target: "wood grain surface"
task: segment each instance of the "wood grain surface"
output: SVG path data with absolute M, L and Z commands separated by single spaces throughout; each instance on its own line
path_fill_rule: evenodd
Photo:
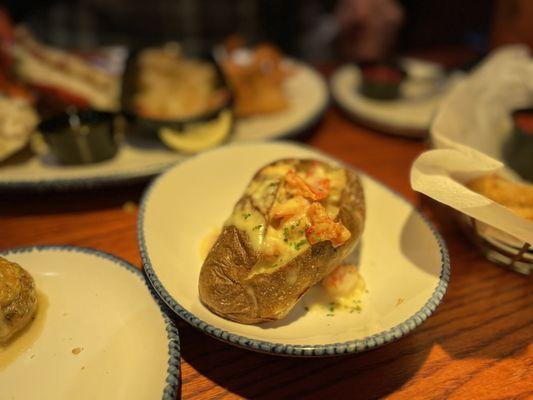
M 327 359 L 292 359 L 259 354 L 236 348 L 211 338 L 180 321 L 179 325 L 182 345 L 182 378 L 181 396 L 185 399 L 214 399 L 247 398 L 371 399 L 388 397 L 394 399 L 533 399 L 533 286 L 530 278 L 500 268 L 483 259 L 454 225 L 430 202 L 423 201 L 409 188 L 408 173 L 412 161 L 426 147 L 423 142 L 388 136 L 359 127 L 349 121 L 333 106 L 307 142 L 364 171 L 403 195 L 436 222 L 450 249 L 453 275 L 443 303 L 432 317 L 411 334 L 396 342 L 363 354 Z M 136 207 L 129 203 L 138 204 L 145 184 L 92 191 L 49 194 L 0 193 L 0 249 L 17 246 L 51 244 L 67 244 L 92 247 L 115 254 L 140 267 L 140 257 L 136 240 Z

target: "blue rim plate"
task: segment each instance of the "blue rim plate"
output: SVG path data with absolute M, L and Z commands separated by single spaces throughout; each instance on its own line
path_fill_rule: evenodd
M 138 293 L 138 288 L 128 284 L 125 275 L 115 272 L 107 271 L 96 279 L 92 271 L 85 272 L 99 260 L 108 264 L 119 266 L 132 273 L 143 282 L 150 293 L 149 298 L 155 300 L 163 318 L 161 326 L 166 329 L 166 337 L 168 341 L 168 356 L 166 372 L 161 372 L 161 399 L 166 400 L 176 399 L 179 391 L 180 379 L 180 344 L 178 331 L 175 325 L 163 311 L 163 306 L 144 277 L 141 271 L 122 259 L 107 253 L 89 248 L 60 245 L 20 247 L 0 251 L 0 256 L 19 263 L 33 275 L 37 282 L 37 290 L 45 286 L 54 293 L 42 291 L 48 298 L 49 305 L 44 318 L 44 328 L 34 342 L 14 359 L 15 366 L 8 365 L 11 382 L 17 380 L 21 372 L 25 375 L 22 384 L 35 368 L 31 363 L 43 358 L 45 363 L 54 363 L 56 371 L 62 371 L 65 381 L 71 378 L 72 390 L 80 390 L 84 386 L 93 386 L 91 371 L 108 368 L 112 383 L 123 389 L 134 385 L 128 380 L 131 374 L 124 373 L 126 364 L 137 365 L 139 361 L 137 352 L 126 339 L 127 335 L 120 330 L 111 332 L 112 326 L 106 325 L 105 334 L 94 325 L 87 309 L 81 310 L 74 310 L 78 316 L 70 323 L 69 318 L 74 312 L 64 312 L 82 297 L 105 295 L 114 290 L 123 290 L 122 294 L 126 296 Z M 142 303 L 123 325 L 113 325 L 114 330 L 122 328 L 132 331 L 136 328 L 148 328 L 135 319 L 139 314 L 143 318 L 150 314 L 150 320 L 157 321 L 151 310 L 145 309 Z M 68 383 L 53 386 L 44 384 L 38 385 L 40 398 L 70 396 Z M 115 358 L 110 361 L 111 366 L 95 361 L 105 353 L 126 355 L 127 359 Z M 87 343 L 90 339 L 71 326 L 91 325 L 91 335 L 97 338 L 94 343 Z M 83 287 L 78 289 L 76 298 L 69 297 L 72 301 L 65 302 L 63 297 L 72 287 L 83 279 Z M 86 350 L 82 351 L 77 357 L 87 357 L 74 359 L 69 350 L 75 344 L 85 345 Z M 122 315 L 128 314 L 123 310 L 111 309 L 109 318 L 117 320 L 118 312 Z M 76 266 L 76 273 L 68 273 L 71 277 L 65 277 L 73 261 L 82 267 Z M 119 302 L 119 307 L 127 307 L 131 298 L 125 298 Z M 106 320 L 102 312 L 98 312 L 97 322 Z M 51 339 L 55 343 L 47 342 L 43 345 L 36 344 L 39 340 L 46 341 Z M 67 332 L 74 341 L 65 344 Z M 68 263 L 68 267 L 59 267 L 60 261 Z M 137 376 L 142 375 L 142 371 L 129 371 Z M 94 257 L 98 260 L 85 260 L 79 257 Z M 47 332 L 47 325 L 49 329 L 60 327 L 52 332 Z M 101 378 L 100 385 L 105 385 L 106 380 Z M 54 348 L 54 354 L 48 354 L 50 348 Z M 46 371 L 38 370 L 39 374 L 46 375 Z M 98 300 L 89 300 L 93 302 L 98 308 Z M 152 356 L 147 355 L 145 360 L 152 360 Z M 100 274 L 108 267 L 100 268 Z M 154 342 L 147 339 L 147 345 Z M 118 354 L 112 351 L 118 347 Z M 120 338 L 114 341 L 118 333 Z M 73 360 L 80 362 L 73 365 Z M 81 363 L 85 366 L 79 370 Z M 84 264 L 89 263 L 88 269 Z M 23 396 L 29 395 L 26 391 Z
M 197 277 L 202 263 L 197 248 L 204 235 L 224 222 L 248 181 L 257 168 L 273 160 L 289 156 L 298 157 L 312 157 L 337 162 L 330 157 L 306 146 L 288 142 L 273 142 L 253 144 L 235 144 L 198 155 L 175 167 L 155 180 L 143 195 L 138 218 L 138 240 L 146 275 L 157 293 L 176 314 L 195 327 L 216 338 L 234 345 L 255 351 L 279 355 L 298 356 L 328 356 L 357 353 L 375 348 L 396 340 L 411 332 L 434 312 L 444 297 L 450 276 L 450 262 L 446 245 L 431 223 L 401 196 L 361 173 L 368 208 L 366 227 L 362 238 L 361 263 L 360 268 L 369 292 L 362 297 L 362 314 L 328 319 L 318 311 L 303 313 L 302 309 L 307 307 L 305 296 L 284 321 L 258 326 L 242 325 L 225 320 L 211 313 L 199 302 L 197 292 Z M 325 335 L 313 337 L 315 331 L 330 325 Z M 209 188 L 206 193 L 197 182 Z M 194 211 L 186 207 L 198 207 Z
M 24 169 L 22 177 L 4 175 L 0 180 L 0 191 L 58 191 L 81 190 L 91 189 L 111 186 L 126 185 L 144 182 L 170 168 L 184 158 L 182 155 L 172 153 L 171 151 L 163 150 L 170 154 L 164 156 L 167 161 L 154 165 L 147 165 L 143 168 L 136 167 L 125 170 L 121 172 L 114 170 L 115 161 L 111 160 L 100 164 L 91 165 L 86 167 L 82 166 L 68 167 L 57 167 L 58 169 L 83 171 L 86 168 L 106 168 L 107 171 L 103 173 L 88 174 L 85 172 L 79 174 L 69 175 L 64 174 L 58 175 L 54 173 L 50 174 L 42 169 L 34 157 L 30 160 L 30 164 L 17 167 L 18 168 Z M 0 166 L 0 173 L 6 172 L 6 166 Z M 173 160 L 168 160 L 170 156 Z

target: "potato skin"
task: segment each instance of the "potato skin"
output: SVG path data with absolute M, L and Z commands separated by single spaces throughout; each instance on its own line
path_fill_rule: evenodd
M 17 264 L 4 258 L 0 257 L 0 344 L 6 343 L 29 323 L 34 316 L 37 308 L 37 295 L 34 281 L 30 274 Z
M 208 309 L 224 318 L 244 324 L 252 324 L 278 320 L 286 316 L 304 293 L 328 274 L 353 250 L 359 239 L 364 228 L 365 210 L 364 195 L 359 177 L 352 170 L 346 169 L 346 185 L 341 195 L 339 214 L 337 219 L 351 232 L 351 238 L 335 249 L 329 241 L 323 241 L 315 244 L 286 264 L 281 266 L 271 273 L 261 273 L 248 277 L 258 258 L 248 239 L 248 234 L 232 225 L 225 227 L 205 260 L 200 273 L 199 286 L 200 300 Z

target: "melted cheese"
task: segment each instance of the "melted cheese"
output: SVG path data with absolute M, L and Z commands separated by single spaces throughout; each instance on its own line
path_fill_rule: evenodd
M 329 173 L 328 177 L 330 180 L 330 191 L 325 208 L 329 216 L 334 219 L 336 218 L 339 212 L 340 198 L 343 190 L 346 185 L 346 172 L 342 169 L 335 169 Z
M 283 205 L 295 195 L 286 191 L 284 183 L 285 175 L 295 166 L 291 162 L 269 165 L 261 170 L 259 174 L 248 186 L 243 197 L 235 207 L 232 214 L 225 224 L 227 226 L 232 225 L 247 233 L 252 247 L 260 256 L 258 263 L 252 268 L 252 274 L 271 272 L 276 268 L 287 263 L 308 249 L 310 245 L 306 237 L 305 230 L 310 225 L 306 215 L 307 207 L 298 208 L 295 213 L 291 213 L 290 218 L 278 220 L 279 225 L 274 226 L 270 210 L 278 205 Z M 321 180 L 329 179 L 329 194 L 327 198 L 321 201 L 330 217 L 334 219 L 338 216 L 340 197 L 346 183 L 346 174 L 344 169 L 340 168 L 331 169 L 320 163 L 314 165 L 307 171 L 297 171 L 298 175 L 311 185 L 318 185 Z
M 238 212 L 234 212 L 230 218 L 226 222 L 226 226 L 233 225 L 239 229 L 239 230 L 247 232 L 252 248 L 257 251 L 261 249 L 264 241 L 265 219 L 261 213 L 249 207 L 243 207 Z

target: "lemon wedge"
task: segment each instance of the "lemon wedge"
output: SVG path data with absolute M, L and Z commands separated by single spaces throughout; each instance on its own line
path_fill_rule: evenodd
M 190 154 L 199 152 L 216 146 L 222 143 L 230 133 L 232 124 L 232 114 L 230 110 L 225 110 L 220 113 L 218 117 L 210 121 L 205 122 L 193 123 L 186 126 L 184 130 L 180 131 L 165 127 L 159 130 L 158 135 L 162 142 L 170 148 L 180 152 Z

